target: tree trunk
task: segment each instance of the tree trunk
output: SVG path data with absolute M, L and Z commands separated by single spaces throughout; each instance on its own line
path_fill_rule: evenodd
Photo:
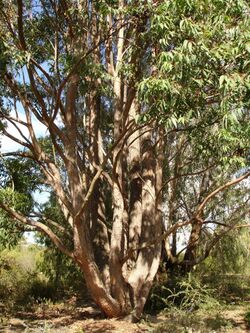
M 200 223 L 200 220 L 194 218 L 192 223 L 192 227 L 187 247 L 182 264 L 182 270 L 184 274 L 190 272 L 193 268 L 194 264 L 194 260 L 195 260 L 197 256 L 198 244 L 198 240 L 199 242 L 202 227 L 202 223 Z
M 198 251 L 199 241 L 202 229 L 202 214 L 203 216 L 202 212 L 200 217 L 194 217 L 192 221 L 192 227 L 186 251 L 184 257 L 182 265 L 182 270 L 185 274 L 186 273 L 190 272 L 193 268 L 195 264 L 198 254 L 197 251 Z M 205 171 L 203 175 L 200 186 L 200 192 L 198 200 L 198 204 L 202 202 L 206 196 L 207 188 L 209 188 L 210 176 L 210 175 L 209 171 Z
M 142 220 L 142 190 L 141 169 L 141 158 L 140 135 L 140 131 L 136 130 L 129 138 L 128 143 L 128 154 L 129 176 L 130 183 L 129 186 L 130 199 L 129 202 L 129 245 L 132 249 L 138 247 L 140 239 L 141 234 Z M 129 117 L 129 120 L 135 119 L 139 112 L 138 108 L 139 108 L 135 100 L 134 100 L 131 106 Z M 132 255 L 133 255 L 133 264 L 132 262 L 129 264 L 134 265 L 137 255 L 135 251 Z
M 102 189 L 103 189 L 103 178 L 102 176 L 97 181 L 94 187 L 89 206 L 90 226 L 90 233 L 93 244 L 95 259 L 101 273 L 105 285 L 109 288 L 110 286 L 110 278 L 108 262 L 110 247 L 109 243 L 107 227 L 106 225 L 105 206 Z M 103 161 L 103 152 L 102 147 L 103 143 L 100 126 L 100 119 L 101 115 L 100 104 L 100 99 L 96 92 L 90 95 L 88 102 L 90 111 L 89 120 L 89 132 L 90 150 L 92 161 L 91 173 L 94 175 L 96 171 L 95 167 L 100 165 Z
M 89 232 L 87 225 L 83 220 L 79 220 L 74 222 L 74 244 L 75 250 L 74 255 L 75 259 L 82 271 L 88 288 L 92 297 L 95 302 L 105 314 L 109 317 L 119 317 L 122 315 L 121 308 L 119 304 L 110 294 L 109 290 L 105 286 L 101 275 L 98 267 L 95 261 L 94 255 Z
M 148 244 L 152 237 L 156 239 L 161 236 L 162 227 L 156 214 L 155 168 L 155 162 L 151 138 L 152 132 L 149 127 L 148 130 L 142 137 L 142 224 L 140 242 L 142 247 L 138 255 L 135 266 L 132 270 L 129 276 L 128 281 L 132 288 L 134 299 L 134 304 L 133 319 L 136 320 L 140 318 L 142 312 L 159 266 L 161 253 L 161 242 L 156 242 L 153 244 Z

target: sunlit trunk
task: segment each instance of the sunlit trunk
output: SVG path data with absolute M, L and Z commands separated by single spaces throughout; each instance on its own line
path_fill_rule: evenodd
M 141 247 L 135 265 L 130 274 L 128 281 L 131 286 L 132 286 L 134 299 L 134 304 L 133 319 L 136 320 L 140 318 L 142 312 L 152 285 L 154 278 L 159 266 L 161 253 L 161 242 L 155 241 L 152 245 L 152 238 L 160 238 L 162 227 L 156 214 L 156 193 L 155 186 L 156 182 L 155 175 L 155 161 L 152 144 L 152 131 L 147 127 L 147 132 L 143 134 L 141 143 L 142 147 L 142 222 L 140 242 Z
M 182 269 L 184 273 L 188 273 L 189 272 L 193 269 L 195 260 L 197 256 L 199 241 L 201 233 L 202 225 L 199 220 L 195 219 L 194 219 L 192 223 L 192 227 L 187 247 L 182 264 Z
M 104 284 L 100 271 L 95 261 L 94 254 L 91 242 L 90 237 L 89 231 L 84 221 L 79 220 L 74 222 L 74 248 L 75 246 L 74 256 L 77 263 L 81 269 L 83 273 L 87 287 L 92 297 L 95 302 L 105 314 L 109 317 L 117 317 L 121 316 L 121 308 L 118 302 L 111 296 L 109 291 Z

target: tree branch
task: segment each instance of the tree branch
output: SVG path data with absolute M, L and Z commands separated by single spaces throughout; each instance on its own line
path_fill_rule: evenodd
M 196 211 L 194 215 L 198 217 L 199 216 L 201 215 L 208 201 L 218 194 L 219 192 L 223 191 L 228 188 L 237 184 L 250 176 L 250 172 L 247 172 L 247 173 L 219 187 L 207 196 L 199 206 Z
M 0 200 L 0 208 L 1 208 L 9 214 L 12 218 L 25 225 L 28 225 L 33 227 L 37 230 L 42 232 L 47 235 L 58 248 L 65 254 L 73 259 L 74 257 L 72 252 L 68 250 L 61 239 L 47 226 L 42 223 L 26 217 L 20 213 L 15 211 L 11 208 L 2 202 Z

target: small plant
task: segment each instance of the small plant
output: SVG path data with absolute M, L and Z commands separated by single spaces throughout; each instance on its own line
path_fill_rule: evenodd
M 246 322 L 249 327 L 250 327 L 250 311 L 249 311 L 245 314 L 245 318 L 244 316 Z
M 153 333 L 204 333 L 227 332 L 232 329 L 233 326 L 231 321 L 225 318 L 219 314 L 213 311 L 203 312 L 198 311 L 191 313 L 187 313 L 187 311 L 175 308 L 171 308 L 167 313 L 166 320 L 163 322 L 153 330 Z
M 85 333 L 85 330 L 79 327 L 77 327 L 74 331 L 74 333 Z
M 214 290 L 206 285 L 202 284 L 198 278 L 193 277 L 189 275 L 188 279 L 184 279 L 179 282 L 178 281 L 176 293 L 174 290 L 168 298 L 168 301 L 177 302 L 180 308 L 185 310 L 192 311 L 201 308 L 205 309 L 209 308 L 210 309 L 215 307 L 219 305 L 219 302 L 215 299 L 214 294 Z
M 191 275 L 191 274 L 186 278 L 181 278 L 176 281 L 174 285 L 169 285 L 167 284 L 159 286 L 157 290 L 154 291 L 151 297 L 152 299 L 152 303 L 159 308 L 161 305 L 161 309 L 170 309 L 174 307 L 191 312 L 198 309 L 212 309 L 217 307 L 221 304 L 219 302 L 215 297 L 215 291 L 211 288 L 201 282 L 198 278 Z

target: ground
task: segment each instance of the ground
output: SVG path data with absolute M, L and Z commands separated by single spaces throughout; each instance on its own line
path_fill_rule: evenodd
M 70 301 L 65 304 L 59 304 L 41 303 L 30 309 L 30 311 L 24 310 L 17 311 L 14 315 L 5 313 L 0 316 L 0 333 L 17 333 L 21 332 L 30 333 L 109 333 L 218 333 L 246 333 L 250 331 L 244 318 L 247 311 L 250 311 L 250 304 L 230 305 L 215 311 L 199 312 L 195 313 L 181 312 L 163 312 L 155 316 L 145 316 L 143 320 L 138 324 L 134 324 L 121 320 L 111 320 L 105 319 L 99 311 L 91 304 L 80 306 L 71 305 Z

